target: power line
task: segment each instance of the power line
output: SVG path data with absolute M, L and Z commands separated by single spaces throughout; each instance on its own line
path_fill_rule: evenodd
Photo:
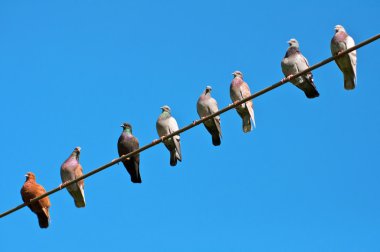
M 165 140 L 188 130 L 216 116 L 226 112 L 246 102 L 264 94 L 274 89 L 279 87 L 292 80 L 311 71 L 323 66 L 340 57 L 364 46 L 375 41 L 380 38 L 380 34 L 378 34 L 344 51 L 340 54 L 335 56 L 330 57 L 289 78 L 287 78 L 257 92 L 250 96 L 235 103 L 229 105 L 220 110 L 215 113 L 195 121 L 189 125 L 182 128 L 172 133 L 161 138 L 157 139 L 146 145 L 134 151 L 115 159 L 108 163 L 98 168 L 93 170 L 86 174 L 76 179 L 72 180 L 37 197 L 26 203 L 17 206 L 1 214 L 0 215 L 0 219 L 30 204 L 43 198 L 59 191 L 68 186 L 93 175 L 124 160 L 145 150 L 157 145 Z

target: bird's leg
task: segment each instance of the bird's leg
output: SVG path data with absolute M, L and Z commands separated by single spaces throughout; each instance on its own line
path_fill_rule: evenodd
M 159 143 L 161 139 L 162 143 L 165 136 L 161 136 L 163 137 L 160 137 L 160 139 L 156 139 L 151 142 L 154 144 Z
M 284 83 L 286 81 L 291 81 L 289 80 L 293 77 L 292 73 L 291 75 L 289 75 L 286 77 L 282 79 L 281 78 L 281 83 Z
M 194 120 L 192 124 L 195 125 L 199 120 Z M 205 117 L 201 117 L 200 120 L 203 120 Z
M 238 100 L 234 101 L 232 101 L 234 102 L 228 105 L 230 106 L 234 106 L 235 105 L 240 101 Z
M 337 55 L 338 55 L 342 54 L 344 50 L 339 50 L 341 51 L 338 51 Z
M 60 184 L 59 187 L 60 190 L 67 185 L 68 181 L 65 182 Z

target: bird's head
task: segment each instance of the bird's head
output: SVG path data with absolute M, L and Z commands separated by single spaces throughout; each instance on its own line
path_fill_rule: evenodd
M 35 180 L 35 176 L 34 173 L 30 172 L 29 172 L 25 174 L 26 180 L 32 179 Z
M 212 87 L 210 86 L 206 86 L 205 93 L 208 94 L 206 93 L 211 93 L 212 89 Z
M 171 110 L 170 107 L 167 105 L 165 105 L 161 107 L 162 111 L 165 112 L 169 112 L 170 114 Z
M 336 33 L 340 31 L 344 31 L 345 33 L 345 30 L 343 26 L 341 25 L 336 25 L 334 28 L 334 29 Z
M 126 122 L 121 125 L 119 126 L 122 127 L 124 129 L 128 129 L 132 130 L 132 128 L 131 124 L 130 124 Z
M 78 160 L 80 155 L 81 149 L 81 147 L 77 146 L 79 147 L 76 147 L 73 151 L 73 155 L 75 155 L 75 156 Z
M 294 47 L 299 48 L 299 44 L 297 40 L 294 38 L 293 38 L 288 41 L 286 42 L 288 43 L 290 47 Z
M 235 77 L 237 77 L 237 76 L 242 78 L 243 76 L 243 74 L 239 71 L 235 71 L 231 74 Z

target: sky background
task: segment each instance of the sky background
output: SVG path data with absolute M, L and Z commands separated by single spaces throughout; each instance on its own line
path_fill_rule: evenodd
M 380 251 L 380 99 L 379 70 L 380 40 L 358 50 L 357 88 L 350 92 L 344 90 L 342 74 L 334 62 L 312 72 L 321 97 L 309 101 L 294 85 L 287 84 L 254 100 L 257 128 L 247 135 L 242 132 L 240 119 L 234 110 L 221 115 L 223 137 L 221 147 L 211 145 L 211 137 L 202 125 L 181 134 L 183 162 L 174 167 L 169 167 L 169 153 L 162 144 L 141 153 L 140 168 L 143 184 L 132 184 L 128 174 L 122 165 L 116 165 L 85 180 L 86 208 L 78 210 L 66 189 L 51 195 L 51 223 L 47 230 L 39 229 L 36 216 L 26 207 L 0 220 L 0 251 L 25 251 L 27 246 L 39 251 L 323 251 Z M 1 213 L 22 203 L 19 191 L 29 170 L 34 172 L 39 183 L 48 191 L 60 185 L 60 166 L 76 146 L 82 146 L 81 163 L 86 173 L 118 157 L 116 146 L 123 122 L 130 122 L 141 147 L 157 138 L 155 123 L 162 105 L 168 104 L 180 127 L 187 125 L 197 118 L 196 101 L 207 84 L 213 87 L 213 95 L 221 108 L 230 103 L 229 88 L 233 71 L 241 70 L 253 93 L 283 79 L 280 64 L 288 46 L 286 41 L 296 37 L 304 54 L 312 65 L 330 56 L 330 42 L 336 24 L 342 24 L 357 43 L 380 33 L 380 1 L 365 0 L 355 3 L 344 1 L 202 1 L 5 1 L 0 2 L 0 80 L 1 142 L 0 169 Z

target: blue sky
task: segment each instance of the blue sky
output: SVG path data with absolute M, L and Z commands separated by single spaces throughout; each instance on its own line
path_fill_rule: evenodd
M 234 110 L 221 116 L 223 135 L 221 147 L 212 146 L 210 136 L 201 125 L 181 135 L 183 162 L 174 167 L 169 167 L 169 153 L 161 144 L 142 153 L 140 168 L 143 184 L 131 184 L 127 173 L 122 165 L 112 167 L 87 179 L 85 183 L 87 205 L 85 209 L 76 209 L 68 193 L 63 190 L 51 196 L 51 224 L 47 230 L 40 230 L 35 215 L 25 208 L 0 220 L 0 251 L 25 251 L 27 245 L 42 251 L 65 251 L 69 249 L 91 251 L 119 250 L 142 251 L 380 251 L 380 175 L 378 158 L 380 151 L 380 88 L 377 74 L 379 65 L 380 46 L 378 41 L 358 50 L 358 85 L 353 92 L 343 90 L 343 77 L 334 62 L 312 72 L 321 97 L 309 101 L 300 90 L 288 84 L 254 100 L 257 128 L 247 135 L 242 132 L 240 119 Z M 299 40 L 301 50 L 312 65 L 330 56 L 330 42 L 335 24 L 342 24 L 357 43 L 379 33 L 379 0 L 358 1 L 355 6 L 346 1 L 261 1 L 116 1 L 0 1 L 0 84 L 1 129 L 0 188 L 2 194 L 1 213 L 21 203 L 20 191 L 26 171 L 34 171 L 38 182 L 48 190 L 60 185 L 59 167 L 76 146 L 82 146 L 81 162 L 86 173 L 118 157 L 116 143 L 121 132 L 120 123 L 130 122 L 142 146 L 157 138 L 155 123 L 162 105 L 168 104 L 181 127 L 198 118 L 195 103 L 207 84 L 213 86 L 213 96 L 222 108 L 230 103 L 229 86 L 234 70 L 241 70 L 253 93 L 283 78 L 280 62 L 288 46 L 286 41 L 293 37 Z

